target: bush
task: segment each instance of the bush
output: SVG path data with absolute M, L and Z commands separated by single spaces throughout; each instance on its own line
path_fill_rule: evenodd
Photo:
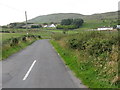
M 23 38 L 22 36 L 22 41 L 27 41 L 26 38 L 26 36 L 24 36 Z
M 114 35 L 109 36 L 111 35 L 108 34 L 99 32 L 87 32 L 89 33 L 80 34 L 76 35 L 78 34 L 71 36 L 69 35 L 67 39 L 67 43 L 68 47 L 74 49 L 83 50 L 87 51 L 90 55 L 93 55 L 97 57 L 102 54 L 107 52 L 111 53 L 112 49 L 113 44 L 114 45 L 118 45 L 118 37 Z
M 11 46 L 13 46 L 18 44 L 19 42 L 18 38 L 13 38 L 11 41 L 10 47 Z
M 42 38 L 40 35 L 36 36 L 40 39 Z
M 77 49 L 79 45 L 78 42 L 78 40 L 74 38 L 68 41 L 69 45 L 70 48 Z
M 111 42 L 113 41 L 106 40 L 104 39 L 99 41 L 98 39 L 94 40 L 90 40 L 86 43 L 90 46 L 87 46 L 87 50 L 89 54 L 97 57 L 104 53 L 108 52 L 111 53 L 112 49 L 113 42 L 112 44 Z
M 10 33 L 10 31 L 2 31 L 0 32 L 6 33 Z
M 39 25 L 32 25 L 31 28 L 41 28 L 43 26 Z

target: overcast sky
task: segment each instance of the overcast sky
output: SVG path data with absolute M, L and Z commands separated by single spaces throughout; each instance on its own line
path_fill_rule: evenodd
M 101 13 L 113 11 L 117 11 L 118 9 L 118 4 L 119 0 L 0 0 L 0 12 L 1 10 L 0 17 L 0 25 L 3 25 L 8 24 L 12 22 L 16 22 L 25 21 L 25 17 L 24 12 L 27 11 L 28 17 L 28 19 L 30 19 L 40 15 L 45 15 L 55 13 L 78 13 L 86 15 L 88 15 L 96 13 Z

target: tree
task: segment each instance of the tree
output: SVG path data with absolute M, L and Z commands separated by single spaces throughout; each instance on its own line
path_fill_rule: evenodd
M 78 27 L 79 29 L 80 25 L 81 27 L 84 22 L 83 19 L 74 19 L 72 23 L 72 25 L 76 25 L 77 29 Z
M 71 25 L 73 21 L 73 19 L 64 19 L 61 21 L 61 25 Z
M 84 22 L 84 20 L 82 19 L 64 19 L 61 21 L 61 25 L 57 26 L 57 29 L 66 29 L 64 30 L 69 29 L 75 29 L 81 27 Z
M 48 23 L 43 23 L 43 25 L 48 25 Z
M 41 28 L 43 26 L 39 25 L 32 25 L 31 28 Z
M 54 22 L 50 22 L 50 24 L 54 24 Z

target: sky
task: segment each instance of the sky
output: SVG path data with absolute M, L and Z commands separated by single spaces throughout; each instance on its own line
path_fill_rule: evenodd
M 120 0 L 0 0 L 0 12 L 1 10 L 0 17 L 0 25 L 5 25 L 14 22 L 18 22 L 25 21 L 25 11 L 27 11 L 28 20 L 38 16 L 43 15 L 51 14 L 56 13 L 77 13 L 87 15 L 89 15 L 97 13 L 102 13 L 106 12 L 117 11 L 118 9 L 118 3 Z

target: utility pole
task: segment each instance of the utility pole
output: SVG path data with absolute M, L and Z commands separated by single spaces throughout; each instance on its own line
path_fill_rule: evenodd
M 27 18 L 27 12 L 25 10 L 25 14 L 26 22 L 26 31 L 28 29 Z

